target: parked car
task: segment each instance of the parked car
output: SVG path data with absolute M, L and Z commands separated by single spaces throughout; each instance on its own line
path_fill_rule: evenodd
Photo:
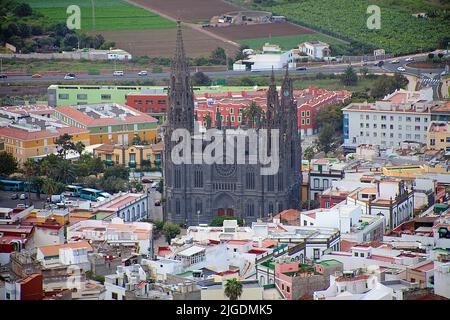
M 42 75 L 37 73 L 38 74 L 34 74 L 30 77 L 35 78 L 42 78 Z
M 153 180 L 147 178 L 143 178 L 141 181 L 141 182 L 146 184 L 149 183 L 153 183 Z
M 139 72 L 138 75 L 141 76 L 145 76 L 149 73 L 147 71 L 143 70 Z
M 72 80 L 76 78 L 76 75 L 72 73 L 69 73 L 65 75 L 64 78 L 66 80 Z
M 397 64 L 401 62 L 397 59 L 393 60 L 389 63 L 393 64 Z
M 397 70 L 401 72 L 403 72 L 407 70 L 403 67 L 398 67 Z
M 413 58 L 406 58 L 405 61 L 408 62 L 412 62 L 416 60 Z
M 374 66 L 381 67 L 384 65 L 384 61 L 379 61 L 375 63 Z
M 124 71 L 114 71 L 113 75 L 116 76 L 124 76 Z
M 6 79 L 7 77 L 8 76 L 4 74 L 0 74 L 0 79 Z
M 305 70 L 306 70 L 306 67 L 297 67 L 296 70 L 300 71 Z
M 17 200 L 19 197 L 20 196 L 16 193 L 15 193 L 11 195 L 11 200 Z
M 21 199 L 19 200 L 24 200 L 28 198 L 27 194 L 23 193 L 22 193 L 19 198 Z

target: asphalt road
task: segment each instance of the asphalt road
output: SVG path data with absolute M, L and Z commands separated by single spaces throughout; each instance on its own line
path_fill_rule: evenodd
M 56 82 L 73 83 L 77 81 L 99 81 L 126 80 L 165 79 L 169 77 L 169 73 L 164 73 L 150 74 L 147 76 L 140 76 L 136 73 L 126 73 L 122 76 L 114 76 L 112 73 L 107 75 L 90 75 L 82 74 L 78 75 L 76 79 L 72 80 L 64 80 L 64 77 L 59 75 L 45 75 L 40 78 L 33 78 L 30 76 L 10 76 L 6 79 L 0 79 L 0 83 L 5 84 L 19 82 Z M 444 69 L 429 70 L 410 68 L 406 66 L 405 57 L 400 58 L 386 59 L 383 67 L 379 67 L 373 66 L 374 62 L 368 62 L 366 66 L 370 73 L 390 73 L 397 72 L 397 67 L 403 67 L 407 70 L 404 73 L 420 77 L 423 74 L 431 72 L 440 74 Z M 329 74 L 334 73 L 343 73 L 349 64 L 340 64 L 338 65 L 327 65 L 307 68 L 307 70 L 290 70 L 290 75 L 316 74 L 319 73 Z M 224 71 L 205 72 L 209 77 L 218 78 L 238 77 L 243 76 L 270 75 L 271 70 L 263 71 L 237 71 L 230 70 Z M 418 55 L 412 55 L 407 57 L 413 57 L 417 61 L 421 61 L 426 60 L 427 53 Z M 356 70 L 365 66 L 360 62 L 351 64 Z M 284 74 L 285 70 L 274 70 L 275 74 L 280 75 Z M 395 59 L 399 59 L 401 63 L 393 64 L 389 62 Z

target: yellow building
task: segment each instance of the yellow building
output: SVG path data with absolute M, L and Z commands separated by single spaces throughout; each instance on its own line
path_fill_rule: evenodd
M 159 167 L 161 164 L 161 157 L 163 149 L 163 143 L 160 143 L 148 145 L 118 145 L 113 143 L 101 145 L 93 150 L 94 157 L 98 157 L 102 160 L 109 164 L 124 165 L 133 168 L 140 168 L 143 166 Z
M 157 133 L 158 121 L 153 117 L 126 106 L 115 104 L 105 104 L 103 105 L 92 105 L 60 106 L 55 108 L 54 117 L 64 123 L 68 125 L 89 130 L 90 138 L 90 145 L 98 144 L 111 143 L 127 145 L 132 143 L 136 136 L 141 141 L 145 141 L 149 143 L 155 143 L 157 138 Z
M 425 164 L 423 165 L 414 165 L 392 166 L 387 166 L 382 168 L 382 173 L 386 176 L 407 179 L 405 178 L 414 179 L 420 177 L 427 173 L 447 173 L 446 167 L 439 166 L 435 167 L 429 166 Z
M 48 129 L 42 129 L 40 130 L 15 127 L 4 127 L 0 129 L 0 139 L 4 139 L 4 151 L 5 151 L 13 155 L 19 163 L 24 163 L 28 158 L 41 157 L 57 152 L 57 148 L 55 141 L 58 137 L 66 133 L 72 136 L 72 141 L 75 143 L 79 141 L 83 142 L 85 145 L 89 145 L 89 131 L 83 128 L 67 127 Z
M 430 125 L 427 134 L 427 147 L 430 149 L 439 150 L 450 151 L 450 129 L 449 122 L 443 121 L 433 121 Z

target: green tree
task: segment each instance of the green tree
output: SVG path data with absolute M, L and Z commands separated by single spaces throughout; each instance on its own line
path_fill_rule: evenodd
M 43 189 L 44 191 L 48 196 L 51 200 L 51 196 L 55 194 L 58 190 L 58 183 L 54 180 L 50 178 L 46 178 L 43 184 Z
M 362 77 L 365 78 L 366 78 L 369 72 L 369 69 L 366 67 L 364 67 L 359 70 L 359 71 Z
M 215 216 L 212 220 L 210 224 L 210 226 L 221 227 L 223 226 L 223 221 L 226 220 L 237 220 L 237 222 L 239 226 L 243 226 L 243 222 L 242 218 L 238 217 L 226 216 Z
M 358 78 L 356 73 L 352 67 L 350 66 L 348 66 L 345 71 L 344 74 L 341 75 L 341 81 L 344 85 L 349 86 L 354 86 L 357 84 Z
M 85 144 L 81 141 L 77 141 L 79 142 L 76 142 L 74 146 L 74 150 L 81 156 L 86 147 Z
M 304 149 L 304 159 L 308 160 L 310 162 L 314 157 L 316 153 L 314 146 L 309 146 Z
M 226 64 L 226 53 L 224 49 L 220 47 L 217 47 L 217 48 L 213 50 L 210 57 L 211 61 L 215 64 Z
M 7 176 L 15 172 L 16 172 L 18 165 L 17 161 L 11 154 L 4 151 L 0 153 L 0 164 L 1 162 L 0 169 L 0 175 L 3 176 Z
M 67 152 L 71 150 L 76 150 L 75 147 L 74 143 L 72 141 L 72 136 L 66 133 L 62 135 L 55 139 L 55 143 L 58 147 L 58 154 L 64 159 L 66 159 Z
M 260 105 L 259 105 L 254 101 L 253 100 L 243 112 L 243 117 L 247 120 L 249 121 L 251 127 L 253 127 L 261 122 L 262 114 L 262 109 Z
M 212 81 L 211 80 L 207 75 L 202 72 L 196 72 L 193 76 L 193 84 L 196 85 L 207 86 L 211 85 Z
M 14 14 L 17 16 L 22 17 L 24 17 L 32 15 L 33 12 L 31 6 L 28 4 L 24 3 L 20 3 L 14 10 Z
M 105 169 L 103 178 L 104 177 L 106 179 L 110 177 L 119 178 L 126 180 L 130 179 L 129 178 L 129 168 L 123 166 L 115 165 Z
M 63 183 L 67 184 L 72 183 L 75 179 L 75 171 L 73 165 L 70 161 L 65 160 L 58 163 L 58 164 L 55 169 L 55 177 L 57 181 Z
M 243 289 L 242 287 L 242 283 L 238 282 L 236 278 L 232 278 L 234 279 L 228 279 L 225 285 L 225 294 L 231 301 L 238 300 L 240 296 L 241 297 Z
M 322 128 L 319 134 L 317 141 L 317 143 L 320 149 L 321 150 L 326 154 L 332 150 L 332 146 L 334 141 L 335 133 L 335 129 L 333 125 L 329 124 L 325 124 Z
M 181 231 L 179 225 L 171 223 L 172 222 L 166 222 L 163 227 L 163 232 L 165 236 L 167 244 L 168 243 L 170 243 L 171 239 L 175 238 Z

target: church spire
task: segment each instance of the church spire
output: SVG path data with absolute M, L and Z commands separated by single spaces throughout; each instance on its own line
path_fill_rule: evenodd
M 189 130 L 192 132 L 194 128 L 194 98 L 193 89 L 191 83 L 189 66 L 188 65 L 183 42 L 181 23 L 179 20 L 177 23 L 177 30 L 175 52 L 171 68 L 170 83 L 170 87 L 168 96 L 169 100 L 168 117 L 169 124 L 176 128 L 184 128 Z

